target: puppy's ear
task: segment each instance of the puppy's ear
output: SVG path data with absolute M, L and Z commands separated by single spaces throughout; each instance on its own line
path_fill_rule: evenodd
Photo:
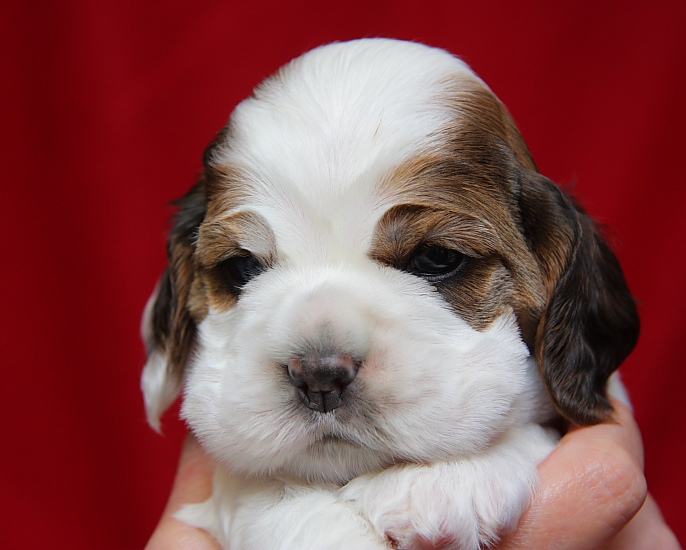
M 200 181 L 188 194 L 174 204 L 178 207 L 168 242 L 168 266 L 146 307 L 143 320 L 143 334 L 148 352 L 148 359 L 143 371 L 141 385 L 144 396 L 148 422 L 159 433 L 161 416 L 177 397 L 181 389 L 185 367 L 192 353 L 195 341 L 196 319 L 200 313 L 197 302 L 198 287 L 201 283 L 197 280 L 193 256 L 198 229 L 206 214 L 205 186 L 204 181 Z
M 548 300 L 536 331 L 534 350 L 544 382 L 558 410 L 567 418 L 581 425 L 596 424 L 607 419 L 613 410 L 606 392 L 607 380 L 635 347 L 639 333 L 639 321 L 634 300 L 629 290 L 618 261 L 591 218 L 552 182 L 537 173 L 530 172 L 522 182 L 519 199 L 522 222 L 527 239 L 542 268 L 546 281 Z

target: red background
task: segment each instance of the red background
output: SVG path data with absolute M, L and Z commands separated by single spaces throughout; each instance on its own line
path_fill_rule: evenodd
M 649 485 L 682 541 L 686 540 L 684 501 L 686 497 L 683 357 L 686 262 L 685 108 L 686 62 L 686 5 L 682 2 L 547 2 L 369 1 L 331 2 L 296 0 L 285 2 L 63 0 L 59 2 L 5 1 L 0 12 L 2 172 L 1 185 L 1 361 L 0 544 L 4 549 L 142 548 L 162 509 L 175 467 L 183 427 L 168 414 L 164 439 L 146 427 L 137 381 L 145 357 L 137 332 L 142 307 L 165 263 L 164 243 L 169 202 L 190 187 L 200 167 L 201 152 L 233 108 L 263 78 L 291 58 L 320 43 L 366 36 L 386 36 L 417 40 L 448 49 L 464 57 L 509 106 L 544 173 L 573 190 L 597 219 L 609 225 L 631 286 L 642 304 L 642 341 L 623 369 L 645 437 Z

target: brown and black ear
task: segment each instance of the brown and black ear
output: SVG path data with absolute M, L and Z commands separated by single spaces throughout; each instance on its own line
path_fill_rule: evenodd
M 631 352 L 637 343 L 640 325 L 635 303 L 616 257 L 591 218 L 583 212 L 573 200 L 548 179 L 531 171 L 522 183 L 519 199 L 522 225 L 529 244 L 539 261 L 546 279 L 548 300 L 537 328 L 534 349 L 543 380 L 558 410 L 568 419 L 580 425 L 592 425 L 608 419 L 612 411 L 606 388 L 609 377 Z
M 181 389 L 184 370 L 195 345 L 196 319 L 201 312 L 197 310 L 198 282 L 194 262 L 195 242 L 198 230 L 206 214 L 205 184 L 202 179 L 194 188 L 175 204 L 178 208 L 168 240 L 168 266 L 146 307 L 143 322 L 143 334 L 148 352 L 148 360 L 143 370 L 141 385 L 144 396 L 148 421 L 155 430 L 160 431 L 160 418 L 177 397 Z

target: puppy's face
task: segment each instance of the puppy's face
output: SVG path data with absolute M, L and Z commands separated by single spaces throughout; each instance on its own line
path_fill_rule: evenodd
M 142 379 L 149 416 L 154 425 L 185 382 L 183 415 L 206 447 L 234 470 L 256 475 L 273 473 L 339 481 L 401 461 L 428 462 L 482 451 L 512 423 L 547 420 L 551 401 L 567 418 L 584 423 L 600 422 L 610 411 L 604 388 L 607 378 L 634 345 L 638 328 L 633 303 L 615 259 L 590 222 L 552 183 L 540 176 L 518 131 L 498 99 L 463 63 L 442 51 L 404 42 L 370 40 L 326 46 L 303 56 L 264 83 L 241 105 L 207 152 L 203 179 L 182 201 L 170 242 L 170 266 L 149 306 L 146 331 L 151 354 Z

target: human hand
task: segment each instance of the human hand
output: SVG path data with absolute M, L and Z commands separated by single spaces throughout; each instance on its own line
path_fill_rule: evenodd
M 212 493 L 212 474 L 214 466 L 213 462 L 202 449 L 193 436 L 189 434 L 184 442 L 177 472 L 169 499 L 162 516 L 145 549 L 146 550 L 221 550 L 218 544 L 207 532 L 188 525 L 171 517 L 185 504 L 205 501 Z
M 498 550 L 660 550 L 680 550 L 679 544 L 662 517 L 653 499 L 648 495 L 643 470 L 643 452 L 640 433 L 629 409 L 615 401 L 614 422 L 590 427 L 574 427 L 562 439 L 559 446 L 539 467 L 540 481 L 536 495 L 515 532 L 498 546 Z M 213 463 L 190 435 L 184 444 L 178 471 L 167 507 L 145 550 L 220 550 L 219 546 L 206 532 L 189 526 L 171 517 L 184 503 L 200 502 L 211 495 Z
M 556 449 L 539 467 L 539 485 L 535 496 L 528 510 L 524 514 L 516 531 L 498 546 L 498 550 L 680 550 L 680 545 L 664 520 L 655 501 L 647 493 L 647 487 L 643 471 L 643 450 L 640 433 L 630 410 L 620 402 L 613 401 L 614 409 L 613 422 L 587 427 L 574 427 L 564 436 Z

